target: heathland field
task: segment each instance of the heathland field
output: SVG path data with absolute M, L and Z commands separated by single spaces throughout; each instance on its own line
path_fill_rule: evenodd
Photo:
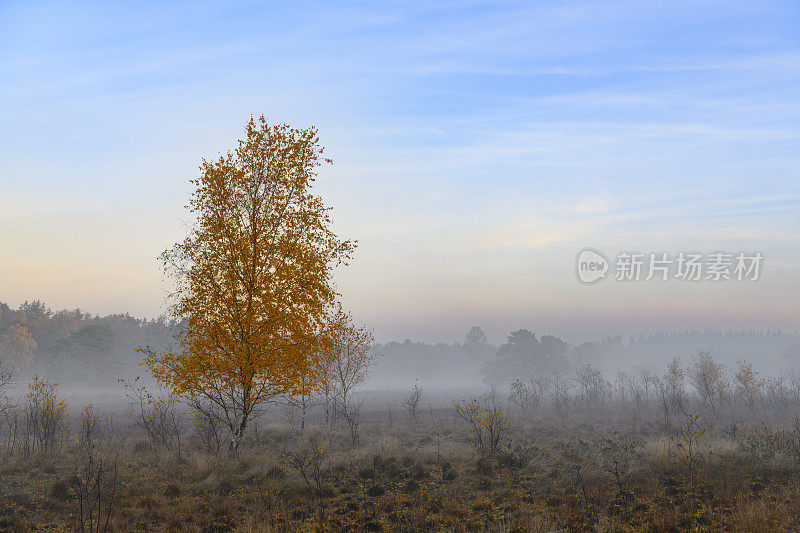
M 744 362 L 732 373 L 704 353 L 684 368 L 675 360 L 662 374 L 624 373 L 607 377 L 589 363 L 575 372 L 561 373 L 483 391 L 428 391 L 417 385 L 405 392 L 355 391 L 345 404 L 333 397 L 276 398 L 257 415 L 235 454 L 230 453 L 229 438 L 218 419 L 204 415 L 207 411 L 146 390 L 136 382 L 119 384 L 119 402 L 99 406 L 61 399 L 58 388 L 41 379 L 17 388 L 23 392 L 4 403 L 0 479 L 0 530 L 201 531 L 686 531 L 704 530 L 792 531 L 800 521 L 800 423 L 793 414 L 800 409 L 800 379 L 795 375 L 761 378 Z

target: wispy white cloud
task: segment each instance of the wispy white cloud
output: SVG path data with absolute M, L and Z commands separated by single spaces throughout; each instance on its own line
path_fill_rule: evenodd
M 602 196 L 590 196 L 579 200 L 575 205 L 572 210 L 575 214 L 587 214 L 608 213 L 612 211 L 612 205 L 608 197 Z

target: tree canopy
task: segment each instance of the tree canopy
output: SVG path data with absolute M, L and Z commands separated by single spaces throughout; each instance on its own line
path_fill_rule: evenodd
M 284 124 L 270 125 L 263 116 L 249 121 L 245 134 L 235 151 L 202 163 L 200 177 L 190 182 L 196 187 L 187 208 L 197 219 L 194 227 L 184 240 L 162 254 L 165 267 L 177 280 L 176 301 L 171 313 L 186 322 L 178 350 L 167 353 L 148 352 L 146 360 L 155 378 L 178 394 L 203 397 L 220 407 L 233 434 L 232 447 L 234 451 L 251 415 L 262 403 L 279 394 L 302 394 L 309 383 L 308 374 L 324 366 L 315 364 L 315 359 L 325 353 L 325 324 L 338 296 L 332 284 L 332 270 L 349 259 L 356 243 L 340 239 L 331 229 L 330 209 L 311 190 L 319 166 L 331 161 L 325 157 L 315 128 L 297 129 Z

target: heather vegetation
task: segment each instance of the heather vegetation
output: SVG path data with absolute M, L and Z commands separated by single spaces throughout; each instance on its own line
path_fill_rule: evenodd
M 94 531 L 523 531 L 590 530 L 598 531 L 791 530 L 800 518 L 800 421 L 800 374 L 761 375 L 744 359 L 731 367 L 702 351 L 669 362 L 657 372 L 646 370 L 605 373 L 594 363 L 558 366 L 467 394 L 427 388 L 424 378 L 395 393 L 370 390 L 366 364 L 355 380 L 332 379 L 329 387 L 314 394 L 272 397 L 253 420 L 234 457 L 228 447 L 233 434 L 206 403 L 169 394 L 131 379 L 117 384 L 120 401 L 97 404 L 65 397 L 58 384 L 37 376 L 23 384 L 4 373 L 2 412 L 0 530 L 27 531 L 35 528 Z M 348 368 L 346 349 L 339 366 Z

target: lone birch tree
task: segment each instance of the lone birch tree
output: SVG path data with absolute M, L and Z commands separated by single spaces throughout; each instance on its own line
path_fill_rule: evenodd
M 177 283 L 172 315 L 186 324 L 179 336 L 178 349 L 163 354 L 144 347 L 145 361 L 156 380 L 178 395 L 208 400 L 231 433 L 230 452 L 235 455 L 252 415 L 277 395 L 297 395 L 323 376 L 308 376 L 323 366 L 313 360 L 324 352 L 327 311 L 333 306 L 337 295 L 332 285 L 333 268 L 348 261 L 357 243 L 339 238 L 331 229 L 330 209 L 311 190 L 319 166 L 332 162 L 323 156 L 316 128 L 296 129 L 284 124 L 270 125 L 263 116 L 247 123 L 245 140 L 240 140 L 237 148 L 213 161 L 203 160 L 199 178 L 190 181 L 195 188 L 187 208 L 197 220 L 186 238 L 161 254 L 165 270 L 175 276 Z

